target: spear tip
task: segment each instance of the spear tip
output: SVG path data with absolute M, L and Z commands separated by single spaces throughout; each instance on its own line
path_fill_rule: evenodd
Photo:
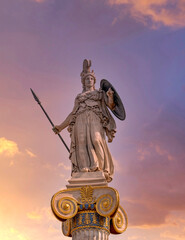
M 37 102 L 39 105 L 41 103 L 39 99 L 31 88 L 30 89 L 32 93 L 34 98 Z

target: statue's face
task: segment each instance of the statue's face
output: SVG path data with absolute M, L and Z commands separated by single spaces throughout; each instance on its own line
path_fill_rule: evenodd
M 93 87 L 94 85 L 94 81 L 95 83 L 94 78 L 94 77 L 90 75 L 89 75 L 85 78 L 84 85 L 85 83 L 85 87 Z

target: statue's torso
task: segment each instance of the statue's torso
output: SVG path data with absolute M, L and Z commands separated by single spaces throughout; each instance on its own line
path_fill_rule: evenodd
M 78 94 L 77 98 L 78 104 L 78 108 L 76 112 L 78 114 L 87 110 L 93 110 L 100 111 L 100 102 L 102 99 L 102 95 L 100 91 L 96 90 L 92 91 L 90 91 L 84 92 L 80 94 Z

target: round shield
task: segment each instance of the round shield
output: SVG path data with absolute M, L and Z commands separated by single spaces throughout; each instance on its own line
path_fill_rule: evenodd
M 106 92 L 107 92 L 110 87 L 114 92 L 114 102 L 116 106 L 115 107 L 113 110 L 111 110 L 116 117 L 121 120 L 125 120 L 126 116 L 125 110 L 122 102 L 120 97 L 119 96 L 117 92 L 110 82 L 105 79 L 102 79 L 100 83 L 100 88 Z

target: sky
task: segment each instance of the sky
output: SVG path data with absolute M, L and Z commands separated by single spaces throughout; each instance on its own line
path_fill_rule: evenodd
M 52 132 L 50 124 L 31 95 L 30 88 L 34 90 L 40 99 L 45 109 L 55 124 L 61 123 L 72 109 L 76 95 L 82 91 L 80 76 L 83 60 L 87 58 L 92 60 L 92 64 L 97 80 L 95 88 L 99 89 L 101 79 L 106 79 L 111 82 L 119 94 L 125 107 L 126 113 L 126 121 L 121 121 L 115 118 L 117 126 L 117 132 L 114 141 L 108 145 L 114 159 L 115 171 L 113 181 L 108 185 L 117 189 L 120 195 L 120 203 L 127 213 L 128 217 L 128 229 L 123 235 L 111 235 L 109 239 L 142 240 L 185 240 L 185 102 L 185 0 L 19 0 L 0 0 L 0 197 L 0 240 L 64 240 L 69 238 L 63 236 L 61 230 L 61 224 L 53 215 L 50 208 L 50 201 L 52 196 L 61 189 L 65 189 L 71 174 L 71 167 L 68 153 L 57 136 Z M 69 146 L 70 138 L 68 133 L 65 129 L 61 134 Z

